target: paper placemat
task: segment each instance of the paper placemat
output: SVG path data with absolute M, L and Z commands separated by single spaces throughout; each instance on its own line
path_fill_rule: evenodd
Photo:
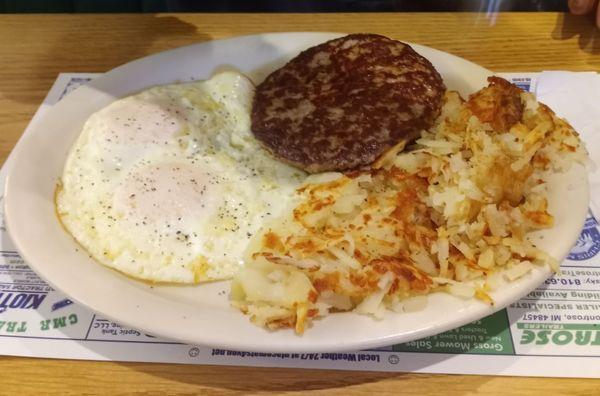
M 471 374 L 573 377 L 600 377 L 600 254 L 600 229 L 592 211 L 600 216 L 600 185 L 597 177 L 592 179 L 592 207 L 580 237 L 568 258 L 562 265 L 562 274 L 553 277 L 521 300 L 492 315 L 457 329 L 429 338 L 376 350 L 343 353 L 279 354 L 244 352 L 181 344 L 120 326 L 74 303 L 65 295 L 49 286 L 31 270 L 16 251 L 3 223 L 0 228 L 0 354 L 20 356 L 76 359 L 279 367 Z M 545 72 L 539 75 L 535 73 L 511 73 L 502 75 L 524 89 L 534 92 L 581 131 L 593 159 L 600 156 L 600 123 L 591 117 L 600 102 L 600 77 L 595 73 Z M 29 125 L 34 125 L 49 108 L 72 90 L 94 78 L 98 74 L 67 73 L 59 76 Z M 563 89 L 572 83 L 577 90 L 577 100 L 566 100 Z M 0 184 L 4 185 L 6 174 L 11 162 L 10 156 L 0 171 Z

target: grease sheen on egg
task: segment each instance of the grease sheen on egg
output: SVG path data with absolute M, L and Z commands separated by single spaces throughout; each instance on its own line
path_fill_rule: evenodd
M 274 160 L 254 138 L 250 130 L 250 109 L 254 87 L 248 79 L 238 73 L 226 72 L 216 75 L 208 81 L 160 86 L 114 102 L 91 116 L 85 124 L 67 159 L 57 197 L 57 211 L 64 226 L 79 243 L 99 262 L 134 277 L 152 281 L 190 283 L 228 278 L 234 275 L 243 263 L 243 253 L 251 236 L 268 220 L 279 215 L 295 198 L 295 190 L 305 177 L 303 172 Z

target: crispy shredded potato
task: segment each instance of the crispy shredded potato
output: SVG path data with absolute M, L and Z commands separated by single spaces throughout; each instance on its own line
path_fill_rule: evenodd
M 526 237 L 532 231 L 552 227 L 553 218 L 548 209 L 545 179 L 550 172 L 565 171 L 574 161 L 585 162 L 586 152 L 576 132 L 530 94 L 499 78 L 490 78 L 490 86 L 472 95 L 466 103 L 456 92 L 447 92 L 441 116 L 430 130 L 424 131 L 412 150 L 399 154 L 387 155 L 371 169 L 344 174 L 332 173 L 312 176 L 299 191 L 301 201 L 285 215 L 271 223 L 253 238 L 247 252 L 246 266 L 233 282 L 232 303 L 258 324 L 273 329 L 291 326 L 300 335 L 312 319 L 334 312 L 352 310 L 381 319 L 387 308 L 397 312 L 410 311 L 423 306 L 420 296 L 436 291 L 444 291 L 463 298 L 476 298 L 493 305 L 489 292 L 528 273 L 536 265 L 550 264 L 555 271 L 559 263 L 531 244 Z

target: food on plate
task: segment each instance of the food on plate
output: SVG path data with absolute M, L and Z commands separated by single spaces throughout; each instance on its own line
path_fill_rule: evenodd
M 556 270 L 557 262 L 531 242 L 532 232 L 554 226 L 546 189 L 548 177 L 586 159 L 586 152 L 575 130 L 532 96 L 499 77 L 489 77 L 489 85 L 464 100 L 457 92 L 447 91 L 439 74 L 428 61 L 404 43 L 373 34 L 353 34 L 307 49 L 255 88 L 250 80 L 236 72 L 219 73 L 207 81 L 159 86 L 116 101 L 89 117 L 69 154 L 55 195 L 57 215 L 67 231 L 99 262 L 133 277 L 156 282 L 192 283 L 233 278 L 230 301 L 256 324 L 272 329 L 293 328 L 301 335 L 314 319 L 340 311 L 352 311 L 380 318 L 389 310 L 404 312 L 422 308 L 427 294 L 440 291 L 493 304 L 490 292 L 530 272 L 537 265 L 549 264 Z
M 291 327 L 301 334 L 312 320 L 339 311 L 351 311 L 382 317 L 387 309 L 399 312 L 417 309 L 424 303 L 422 295 L 441 290 L 465 298 L 475 297 L 492 305 L 491 291 L 528 273 L 534 266 L 548 264 L 557 271 L 558 263 L 530 241 L 531 232 L 553 226 L 553 217 L 548 208 L 546 180 L 550 174 L 567 170 L 573 163 L 586 161 L 586 152 L 575 131 L 532 95 L 498 77 L 490 77 L 488 86 L 470 96 L 466 102 L 455 92 L 446 92 L 440 116 L 432 127 L 424 130 L 410 151 L 385 157 L 378 168 L 345 173 L 329 173 L 311 176 L 299 190 L 300 202 L 269 222 L 251 240 L 246 256 L 246 265 L 234 280 L 232 287 L 233 304 L 247 314 L 254 323 L 273 329 Z
M 335 170 L 348 170 L 371 164 L 386 150 L 401 142 L 408 142 L 417 137 L 421 130 L 431 127 L 440 112 L 445 87 L 441 77 L 429 61 L 417 53 L 407 44 L 375 34 L 353 34 L 309 48 L 270 75 L 257 87 L 252 110 L 252 129 L 256 137 L 278 158 L 312 173 Z
M 114 102 L 89 118 L 68 157 L 56 196 L 57 213 L 66 230 L 99 262 L 134 277 L 151 281 L 190 283 L 229 278 L 236 273 L 242 264 L 243 253 L 249 239 L 271 217 L 278 216 L 305 176 L 302 171 L 278 162 L 255 140 L 250 131 L 250 109 L 254 86 L 245 76 L 227 71 L 206 81 L 156 87 Z

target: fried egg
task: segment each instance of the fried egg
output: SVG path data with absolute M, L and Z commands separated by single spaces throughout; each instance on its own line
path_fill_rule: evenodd
M 159 86 L 116 101 L 91 116 L 85 124 L 67 159 L 56 197 L 57 213 L 64 227 L 97 261 L 136 278 L 159 282 L 193 283 L 231 278 L 243 264 L 243 254 L 250 238 L 271 218 L 279 216 L 295 199 L 295 190 L 305 177 L 304 172 L 276 161 L 254 138 L 250 129 L 250 110 L 254 88 L 247 78 L 233 71 L 216 75 L 207 81 Z

